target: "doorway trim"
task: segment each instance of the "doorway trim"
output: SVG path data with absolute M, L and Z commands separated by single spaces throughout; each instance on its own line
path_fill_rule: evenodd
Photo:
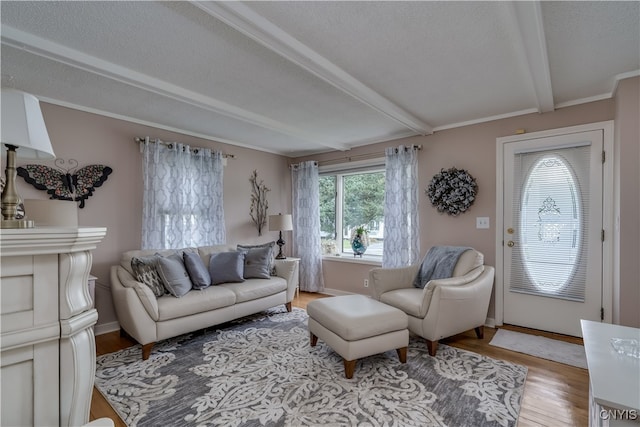
M 618 240 L 616 233 L 620 232 L 614 226 L 619 210 L 615 196 L 617 192 L 615 186 L 619 179 L 614 176 L 615 155 L 614 150 L 614 120 L 606 121 L 523 134 L 496 138 L 496 185 L 495 268 L 495 326 L 502 326 L 504 318 L 503 238 L 504 222 L 504 196 L 503 192 L 504 158 L 503 148 L 506 143 L 598 130 L 603 130 L 603 147 L 606 157 L 603 167 L 603 226 L 605 238 L 603 243 L 602 288 L 602 306 L 604 310 L 604 322 L 612 324 L 613 316 L 613 295 L 618 293 L 619 283 L 613 281 L 619 276 L 617 272 L 618 266 L 613 260 L 615 244 Z

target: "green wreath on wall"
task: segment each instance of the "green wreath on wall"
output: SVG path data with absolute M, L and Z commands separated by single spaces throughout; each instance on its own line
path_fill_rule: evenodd
M 467 211 L 475 201 L 477 190 L 477 185 L 475 179 L 466 170 L 453 167 L 447 170 L 443 169 L 433 177 L 425 191 L 430 200 L 432 205 L 441 213 L 446 213 L 453 216 L 456 216 Z

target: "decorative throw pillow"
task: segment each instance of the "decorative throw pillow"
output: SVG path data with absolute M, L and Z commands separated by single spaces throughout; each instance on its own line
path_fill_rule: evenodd
M 269 278 L 269 276 L 276 276 L 274 253 L 275 240 L 264 244 L 254 245 L 247 245 L 237 244 L 237 250 L 240 251 L 245 252 L 247 255 L 245 259 L 245 269 L 244 278 L 254 277 L 261 278 Z M 268 259 L 267 273 L 265 277 L 263 261 L 264 253 L 263 249 L 268 249 L 269 252 Z
M 270 279 L 270 274 L 272 254 L 271 248 L 265 247 L 266 248 L 243 249 L 239 249 L 239 251 L 245 253 L 244 268 L 243 276 L 245 279 L 254 278 Z
M 166 290 L 172 295 L 179 298 L 191 290 L 192 286 L 191 282 L 183 261 L 183 258 L 178 252 L 164 257 L 159 257 L 157 263 L 157 270 L 160 277 Z
M 209 271 L 211 278 L 211 284 L 214 285 L 230 282 L 242 282 L 245 280 L 243 276 L 244 264 L 244 253 L 236 251 L 231 252 L 225 252 L 213 253 L 210 258 L 209 267 Z
M 164 295 L 166 291 L 162 281 L 157 271 L 157 260 L 160 256 L 154 255 L 153 256 L 141 257 L 132 257 L 131 262 L 131 267 L 134 273 L 136 280 L 144 284 L 150 288 L 155 296 L 158 297 Z
M 194 252 L 183 252 L 184 263 L 194 289 L 201 290 L 211 285 L 211 277 L 207 268 L 199 254 Z

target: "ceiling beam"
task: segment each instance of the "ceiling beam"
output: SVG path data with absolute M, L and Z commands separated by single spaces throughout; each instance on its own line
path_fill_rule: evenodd
M 368 106 L 419 134 L 424 135 L 434 133 L 431 126 L 376 92 L 318 53 L 296 39 L 240 1 L 213 2 L 209 1 L 191 1 L 194 5 L 257 42 Z
M 546 40 L 544 30 L 540 1 L 511 1 L 508 6 L 513 19 L 518 36 L 519 52 L 523 58 L 535 94 L 538 113 L 554 111 L 554 102 L 550 71 Z
M 60 63 L 98 75 L 172 99 L 188 104 L 253 125 L 313 143 L 323 147 L 344 151 L 351 148 L 342 143 L 328 141 L 318 135 L 314 135 L 283 123 L 238 107 L 136 71 L 95 57 L 9 26 L 2 25 L 1 44 L 40 56 Z

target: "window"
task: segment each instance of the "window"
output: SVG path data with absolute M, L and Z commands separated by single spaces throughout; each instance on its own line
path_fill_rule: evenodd
M 368 231 L 369 245 L 365 252 L 366 256 L 382 257 L 383 249 L 382 245 L 384 236 L 384 199 L 385 177 L 384 166 L 378 165 L 370 169 L 357 171 L 321 172 L 320 181 L 320 206 L 321 240 L 324 255 L 353 255 L 350 239 L 353 231 L 359 227 L 363 227 Z
M 578 265 L 582 236 L 582 211 L 577 182 L 566 162 L 559 155 L 550 155 L 542 158 L 535 164 L 524 185 L 524 193 L 522 199 L 520 226 L 520 238 L 526 270 L 534 285 L 541 293 L 556 294 L 560 293 L 573 276 Z

